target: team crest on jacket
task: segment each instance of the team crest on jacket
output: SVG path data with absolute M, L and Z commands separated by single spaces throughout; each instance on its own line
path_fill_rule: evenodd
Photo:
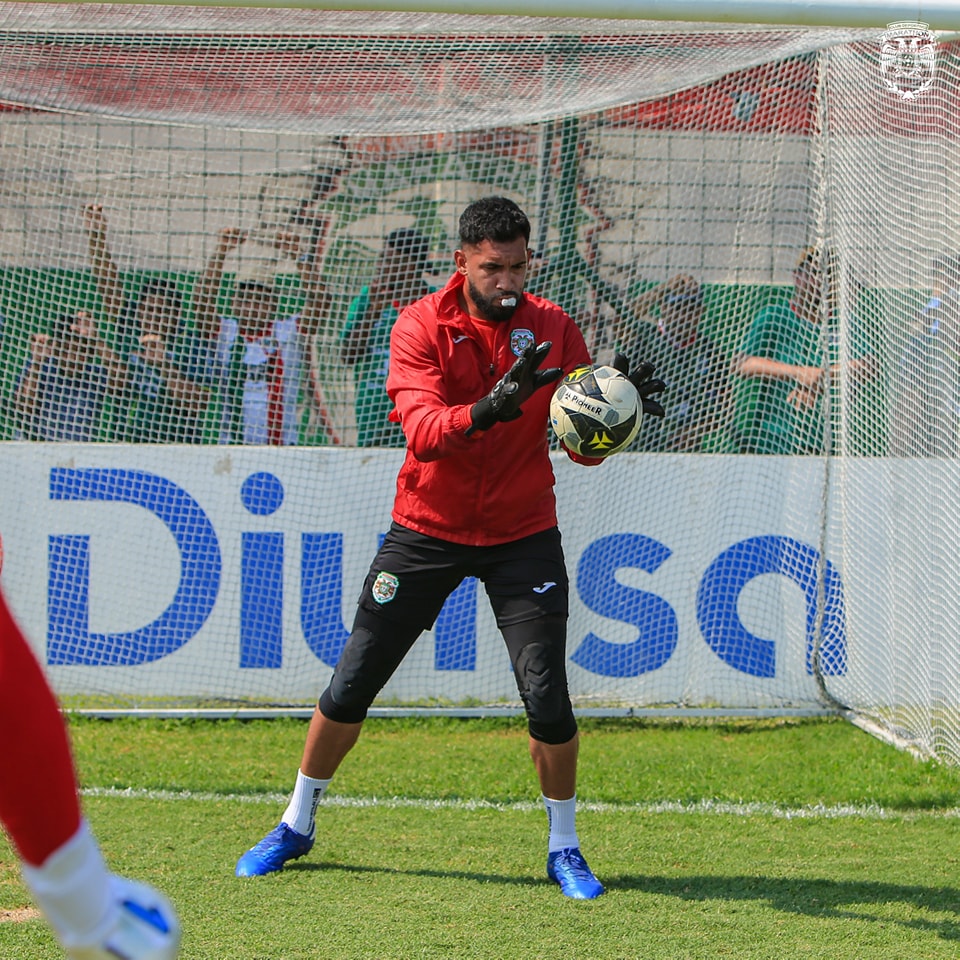
M 396 576 L 385 571 L 381 571 L 378 575 L 372 587 L 372 595 L 374 600 L 379 604 L 385 604 L 392 600 L 395 596 L 400 582 Z
M 518 328 L 511 331 L 510 342 L 510 346 L 512 351 L 515 356 L 521 356 L 527 348 L 535 345 L 535 339 L 532 331 L 525 328 Z

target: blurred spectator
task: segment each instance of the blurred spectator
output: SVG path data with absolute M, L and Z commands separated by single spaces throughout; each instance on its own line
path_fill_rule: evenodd
M 931 295 L 920 312 L 921 328 L 935 332 L 945 298 L 950 297 L 956 298 L 960 289 L 960 255 L 940 255 L 933 260 L 931 272 Z
M 117 393 L 126 381 L 121 359 L 100 337 L 92 317 L 85 311 L 79 311 L 73 316 L 59 316 L 50 324 L 49 333 L 32 333 L 29 357 L 14 388 L 13 401 L 22 437 L 30 440 L 88 442 L 99 439 L 99 428 L 107 393 Z
M 740 452 L 771 454 L 822 454 L 826 450 L 825 398 L 830 392 L 831 381 L 841 373 L 840 361 L 832 355 L 837 340 L 833 334 L 836 269 L 831 257 L 826 262 L 819 248 L 809 247 L 802 251 L 794 271 L 794 289 L 789 299 L 760 309 L 745 337 L 734 363 L 734 372 L 745 381 L 756 381 L 756 391 L 749 396 L 741 392 L 738 399 L 747 404 L 736 416 L 737 446 Z M 874 377 L 877 365 L 865 344 L 855 317 L 851 325 L 852 341 L 846 371 L 854 383 Z
M 895 456 L 957 457 L 960 453 L 960 294 L 952 290 L 936 297 L 938 305 L 925 308 L 925 326 L 910 339 L 898 368 L 896 388 L 892 393 L 890 451 Z
M 341 341 L 341 359 L 354 367 L 355 403 L 358 447 L 377 446 L 404 447 L 405 440 L 399 425 L 387 420 L 393 405 L 386 393 L 386 380 L 389 363 L 390 333 L 401 309 L 433 291 L 423 277 L 429 257 L 429 241 L 414 228 L 400 228 L 388 234 L 377 262 L 373 281 L 362 289 L 350 304 Z
M 322 278 L 327 243 L 332 223 L 331 218 L 322 212 L 303 210 L 298 214 L 297 222 L 310 227 L 305 242 L 306 249 L 299 252 L 297 266 L 304 299 L 299 321 L 299 328 L 305 342 L 306 364 L 304 398 L 300 428 L 300 443 L 314 445 L 337 445 L 343 442 L 343 434 L 351 421 L 349 393 L 339 358 L 339 324 L 333 317 L 333 299 Z
M 196 297 L 196 321 L 199 334 L 213 348 L 214 364 L 212 376 L 221 400 L 221 416 L 218 436 L 220 443 L 288 445 L 297 443 L 300 421 L 300 398 L 304 384 L 306 340 L 312 333 L 319 310 L 315 300 L 323 285 L 311 277 L 302 283 L 307 301 L 301 314 L 279 317 L 280 303 L 273 276 L 263 270 L 257 275 L 237 278 L 228 316 L 218 316 L 217 305 L 223 280 L 225 257 L 248 239 L 240 228 L 223 228 L 198 286 Z M 299 240 L 297 234 L 277 233 L 273 245 L 283 254 L 296 259 L 302 276 L 313 269 L 308 261 L 298 258 Z
M 201 355 L 197 342 L 184 328 L 182 298 L 174 282 L 164 278 L 152 278 L 143 283 L 135 300 L 126 300 L 120 274 L 107 244 L 107 219 L 100 204 L 90 203 L 85 206 L 84 213 L 92 268 L 107 319 L 115 326 L 118 350 L 126 366 L 124 407 L 115 439 L 133 442 L 199 442 L 202 436 L 202 416 L 209 402 L 210 392 L 202 382 Z
M 663 418 L 646 417 L 632 449 L 655 452 L 692 452 L 702 450 L 705 437 L 722 425 L 726 400 L 728 373 L 720 352 L 701 328 L 704 306 L 703 289 L 691 275 L 677 275 L 641 294 L 632 305 L 634 322 L 629 324 L 622 322 L 617 337 L 621 349 L 628 356 L 653 363 L 659 378 L 665 382 L 671 401 Z

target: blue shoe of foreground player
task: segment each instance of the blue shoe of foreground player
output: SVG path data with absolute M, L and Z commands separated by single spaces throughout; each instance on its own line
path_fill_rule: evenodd
M 604 893 L 604 888 L 592 872 L 578 848 L 566 848 L 559 851 L 549 853 L 547 863 L 547 873 L 549 878 L 560 886 L 564 896 L 577 899 L 593 899 Z
M 258 876 L 281 870 L 287 861 L 298 858 L 310 852 L 314 844 L 314 837 L 300 834 L 281 822 L 257 844 L 242 855 L 236 865 L 236 877 Z

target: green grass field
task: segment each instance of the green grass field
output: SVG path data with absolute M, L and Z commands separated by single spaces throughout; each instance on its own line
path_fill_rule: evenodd
M 239 880 L 232 875 L 237 856 L 277 822 L 294 778 L 306 727 L 304 720 L 188 721 L 73 719 L 71 726 L 87 811 L 113 869 L 160 885 L 177 902 L 184 928 L 183 960 L 327 960 L 331 958 L 569 958 L 579 960 L 690 958 L 829 958 L 833 960 L 956 958 L 960 953 L 960 771 L 914 760 L 840 720 L 675 723 L 628 720 L 582 722 L 579 831 L 584 851 L 609 892 L 594 902 L 568 901 L 544 877 L 546 826 L 520 720 L 371 720 L 339 773 L 318 817 L 318 841 L 311 856 L 270 877 Z M 9 846 L 0 839 L 0 960 L 50 960 L 61 956 L 44 923 L 32 911 Z

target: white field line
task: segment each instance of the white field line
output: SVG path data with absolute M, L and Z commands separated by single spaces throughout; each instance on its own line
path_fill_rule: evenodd
M 829 819 L 858 818 L 872 820 L 904 820 L 960 818 L 960 807 L 934 811 L 920 810 L 889 810 L 874 804 L 860 805 L 851 804 L 829 805 L 820 804 L 792 807 L 762 802 L 736 803 L 714 800 L 702 800 L 695 803 L 672 801 L 637 803 L 578 802 L 578 810 L 606 814 L 628 813 L 648 815 L 669 814 L 721 815 L 744 817 L 769 817 L 781 819 Z M 525 812 L 542 809 L 541 802 L 521 801 L 506 803 L 469 799 L 433 799 L 402 797 L 356 797 L 327 795 L 321 805 L 348 808 L 414 809 L 433 810 L 443 809 L 468 811 L 491 810 L 506 812 Z M 90 787 L 80 790 L 83 797 L 153 800 L 168 802 L 180 801 L 285 805 L 290 794 L 270 793 L 246 794 Z

